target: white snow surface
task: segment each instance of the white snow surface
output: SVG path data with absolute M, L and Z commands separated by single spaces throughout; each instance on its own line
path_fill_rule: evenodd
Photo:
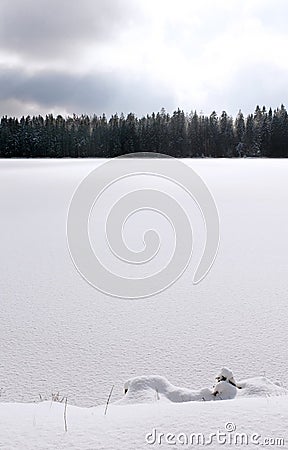
M 2 449 L 56 450 L 66 449 L 97 450 L 138 450 L 150 448 L 200 448 L 210 442 L 209 447 L 213 449 L 228 448 L 240 448 L 235 446 L 238 433 L 244 434 L 248 445 L 241 447 L 252 449 L 263 445 L 267 448 L 288 448 L 288 419 L 287 396 L 275 396 L 276 391 L 269 382 L 263 378 L 262 380 L 254 379 L 247 381 L 246 385 L 259 387 L 258 396 L 253 398 L 236 398 L 232 400 L 209 402 L 202 401 L 178 403 L 170 402 L 161 397 L 154 397 L 154 403 L 147 404 L 151 399 L 143 398 L 140 404 L 109 404 L 105 416 L 105 406 L 84 408 L 68 405 L 66 412 L 67 431 L 65 431 L 64 413 L 65 404 L 47 401 L 32 404 L 0 403 L 0 445 Z M 193 434 L 201 434 L 200 444 L 192 446 L 190 439 Z M 228 439 L 232 439 L 233 447 L 229 444 Z M 218 437 L 217 432 L 222 433 L 222 437 Z M 267 396 L 267 391 L 274 395 Z M 226 444 L 222 445 L 225 438 Z
M 288 305 L 287 299 L 288 239 L 287 230 L 288 206 L 288 160 L 218 160 L 185 160 L 204 180 L 213 194 L 219 211 L 221 230 L 219 253 L 208 276 L 198 285 L 191 284 L 202 248 L 198 248 L 198 230 L 202 230 L 196 207 L 191 209 L 192 219 L 196 221 L 195 236 L 195 250 L 191 262 L 183 276 L 167 290 L 151 298 L 136 301 L 111 298 L 99 292 L 82 279 L 71 261 L 66 240 L 66 215 L 72 195 L 81 179 L 104 160 L 0 160 L 0 273 L 0 395 L 3 402 L 33 402 L 57 392 L 68 397 L 69 405 L 92 406 L 104 404 L 113 385 L 112 401 L 120 400 L 125 380 L 138 375 L 160 374 L 174 384 L 192 390 L 205 386 L 211 387 L 211 381 L 222 365 L 231 368 L 237 380 L 250 376 L 263 376 L 288 388 L 288 358 L 287 335 Z M 141 244 L 145 218 L 135 216 L 128 226 L 127 240 L 130 246 L 137 249 Z M 101 215 L 93 215 L 96 223 L 104 211 L 109 210 L 120 192 L 126 192 L 125 182 L 123 188 L 108 192 L 100 206 Z M 164 189 L 174 195 L 190 211 L 190 201 L 180 189 L 163 185 Z M 162 180 L 143 180 L 132 187 L 162 187 Z M 169 405 L 177 408 L 208 408 L 202 405 Z M 170 242 L 170 229 L 165 230 L 167 237 L 164 241 Z M 209 408 L 220 408 L 216 401 Z M 244 405 L 250 405 L 248 399 L 243 399 Z

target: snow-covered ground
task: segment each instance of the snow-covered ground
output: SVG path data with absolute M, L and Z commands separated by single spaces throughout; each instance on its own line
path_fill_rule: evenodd
M 82 279 L 71 262 L 66 241 L 66 216 L 71 197 L 78 183 L 103 160 L 0 160 L 0 246 L 1 250 L 0 305 L 0 393 L 2 402 L 33 402 L 57 392 L 68 397 L 69 433 L 64 434 L 61 420 L 63 405 L 43 403 L 25 405 L 1 404 L 1 446 L 8 448 L 74 448 L 110 448 L 140 448 L 147 432 L 157 425 L 163 431 L 185 431 L 222 428 L 229 420 L 234 421 L 241 430 L 281 436 L 287 428 L 286 398 L 238 399 L 219 404 L 149 405 L 110 406 L 107 417 L 102 417 L 103 407 L 88 409 L 71 407 L 103 405 L 113 384 L 112 402 L 121 398 L 124 382 L 131 377 L 154 373 L 166 377 L 171 383 L 191 389 L 212 386 L 214 374 L 225 364 L 232 369 L 237 380 L 255 376 L 264 376 L 288 388 L 287 305 L 288 240 L 287 235 L 288 161 L 284 160 L 186 160 L 208 184 L 218 206 L 221 225 L 221 241 L 218 256 L 208 276 L 196 286 L 191 282 L 201 249 L 197 244 L 197 230 L 201 241 L 201 221 L 192 207 L 191 214 L 196 223 L 196 249 L 190 265 L 182 277 L 167 290 L 151 298 L 140 300 L 124 300 L 112 298 L 98 292 Z M 127 240 L 130 245 L 137 247 L 146 218 L 142 216 L 128 224 Z M 7 446 L 5 440 L 11 431 L 15 443 L 18 435 L 12 431 L 21 426 L 30 446 Z M 190 205 L 184 193 L 173 187 L 171 191 L 189 211 Z M 112 190 L 100 206 L 102 211 L 112 204 L 118 192 Z M 15 419 L 27 412 L 27 418 L 18 423 Z M 170 230 L 161 222 L 169 242 Z M 151 180 L 141 180 L 141 186 L 151 185 Z M 93 219 L 96 225 L 101 218 L 95 214 Z M 163 181 L 154 180 L 156 188 Z M 128 186 L 123 183 L 123 193 Z M 161 187 L 169 191 L 169 185 Z
M 243 397 L 238 399 L 213 402 L 199 402 L 173 403 L 157 400 L 155 395 L 155 401 L 151 404 L 144 403 L 120 405 L 110 404 L 104 416 L 105 407 L 80 408 L 68 405 L 66 411 L 66 419 L 64 419 L 65 405 L 57 402 L 43 402 L 31 404 L 4 403 L 0 405 L 0 426 L 1 448 L 6 449 L 53 450 L 57 449 L 118 450 L 123 449 L 140 450 L 148 448 L 202 448 L 206 446 L 212 449 L 227 448 L 246 448 L 250 450 L 261 447 L 272 448 L 288 448 L 288 418 L 287 397 L 283 396 L 248 398 Z

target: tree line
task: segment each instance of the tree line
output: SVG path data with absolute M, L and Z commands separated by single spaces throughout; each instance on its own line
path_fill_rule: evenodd
M 70 157 L 114 157 L 124 154 L 136 152 L 150 152 L 163 153 L 176 157 L 288 157 L 288 116 L 285 105 L 275 110 L 257 107 L 254 112 L 245 117 L 240 110 L 235 119 L 223 111 L 219 117 L 215 111 L 208 116 L 193 111 L 188 114 L 179 109 L 170 114 L 163 109 L 159 112 L 139 118 L 131 112 L 127 116 L 114 114 L 108 120 L 105 114 L 99 116 L 75 115 L 66 117 L 49 115 L 17 118 L 5 116 L 1 118 L 0 127 L 0 157 L 4 158 L 17 157 L 51 157 L 55 158 Z

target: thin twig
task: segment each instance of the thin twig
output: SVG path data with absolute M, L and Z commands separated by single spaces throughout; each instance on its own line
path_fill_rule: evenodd
M 159 401 L 160 399 L 159 393 L 157 388 L 156 390 L 156 400 Z
M 111 397 L 114 387 L 114 385 L 113 385 L 110 391 L 106 404 L 104 415 L 108 414 L 107 413 L 108 406 L 110 401 Z
M 65 400 L 64 415 L 64 424 L 65 432 L 69 431 L 68 430 L 67 423 L 67 396 Z

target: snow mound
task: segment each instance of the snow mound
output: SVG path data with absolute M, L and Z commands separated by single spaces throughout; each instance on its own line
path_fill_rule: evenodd
M 124 390 L 126 393 L 124 398 L 115 403 L 121 404 L 142 403 L 153 402 L 162 399 L 166 399 L 172 402 L 178 403 L 192 401 L 210 400 L 212 396 L 212 392 L 208 389 L 192 390 L 175 386 L 169 382 L 166 378 L 154 375 L 156 376 L 142 376 L 133 378 L 127 381 L 124 386 Z
M 288 395 L 288 390 L 282 386 L 277 382 L 275 383 L 265 377 L 255 377 L 239 382 L 238 384 L 242 389 L 238 391 L 237 395 L 244 397 L 267 397 L 284 395 Z
M 223 395 L 219 396 L 215 396 L 215 388 L 223 385 L 223 381 L 217 384 L 213 390 L 206 388 L 195 390 L 175 386 L 169 382 L 166 378 L 155 375 L 153 376 L 142 376 L 129 379 L 124 386 L 125 396 L 115 403 L 120 404 L 149 403 L 160 401 L 168 401 L 178 403 L 196 401 L 208 401 L 223 400 L 233 398 L 237 395 L 243 397 L 263 397 L 284 395 L 288 395 L 288 390 L 276 384 L 264 377 L 256 377 L 245 380 L 238 383 L 239 389 L 225 382 L 226 387 L 223 391 Z

